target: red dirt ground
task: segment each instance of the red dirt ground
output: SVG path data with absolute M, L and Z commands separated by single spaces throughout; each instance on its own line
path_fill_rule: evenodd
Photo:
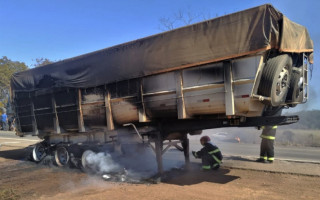
M 147 199 L 166 199 L 170 200 L 175 199 L 193 200 L 208 199 L 319 199 L 320 193 L 320 176 L 316 175 L 314 176 L 298 174 L 273 172 L 266 170 L 238 169 L 231 167 L 223 166 L 217 171 L 203 172 L 199 170 L 200 164 L 194 163 L 189 171 L 181 171 L 177 170 L 166 173 L 161 183 L 155 184 L 139 184 L 117 183 L 104 181 L 101 177 L 88 175 L 77 169 L 66 169 L 41 165 L 25 160 L 26 155 L 29 153 L 29 149 L 24 147 L 2 146 L 0 149 L 0 199 L 75 199 L 79 200 L 83 199 L 88 200 L 110 199 L 117 200 L 130 199 L 134 200 Z

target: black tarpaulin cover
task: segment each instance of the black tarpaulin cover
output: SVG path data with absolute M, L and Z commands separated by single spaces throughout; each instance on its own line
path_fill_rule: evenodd
M 181 28 L 122 44 L 44 66 L 17 73 L 13 75 L 11 82 L 12 91 L 33 91 L 41 89 L 62 87 L 81 88 L 85 88 L 102 85 L 118 81 L 150 75 L 194 66 L 242 56 L 274 48 L 284 52 L 313 52 L 313 45 L 306 28 L 291 21 L 269 4 L 264 5 Z

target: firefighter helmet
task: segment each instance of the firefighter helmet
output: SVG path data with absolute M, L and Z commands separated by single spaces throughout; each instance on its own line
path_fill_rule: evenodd
M 200 143 L 203 143 L 201 142 L 206 143 L 210 141 L 210 137 L 206 136 L 204 136 L 200 138 Z

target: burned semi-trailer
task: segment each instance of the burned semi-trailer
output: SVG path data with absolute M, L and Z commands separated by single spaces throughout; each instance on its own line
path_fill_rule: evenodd
M 200 134 L 201 130 L 222 127 L 242 127 L 289 124 L 298 121 L 298 116 L 284 116 L 278 115 L 283 107 L 289 108 L 308 101 L 308 65 L 312 63 L 313 43 L 305 27 L 291 21 L 270 5 L 266 4 L 261 6 L 187 26 L 61 61 L 14 74 L 11 80 L 11 94 L 16 116 L 17 128 L 17 135 L 33 134 L 44 140 L 33 149 L 33 160 L 39 161 L 49 154 L 53 155 L 57 164 L 61 166 L 68 165 L 72 157 L 78 159 L 85 167 L 88 150 L 98 151 L 103 146 L 121 146 L 124 153 L 129 138 L 135 138 L 137 142 L 150 145 L 156 154 L 158 169 L 162 173 L 162 154 L 172 145 L 184 152 L 186 162 L 189 162 L 189 144 L 187 134 Z

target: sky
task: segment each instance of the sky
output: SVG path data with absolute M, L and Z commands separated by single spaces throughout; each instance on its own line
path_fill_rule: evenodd
M 194 15 L 202 15 L 197 19 L 207 19 L 239 11 L 264 4 L 269 3 L 293 21 L 307 27 L 310 35 L 314 42 L 314 61 L 312 78 L 309 82 L 309 102 L 301 106 L 297 106 L 297 109 L 320 109 L 320 91 L 318 87 L 320 83 L 320 71 L 319 67 L 320 57 L 319 47 L 320 41 L 320 27 L 318 23 L 320 19 L 320 0 L 277 0 L 272 1 L 258 0 L 175 0 L 80 0 L 0 0 L 0 57 L 5 56 L 14 61 L 24 62 L 30 67 L 34 66 L 36 58 L 47 58 L 52 61 L 56 61 L 80 55 L 151 35 L 163 32 L 163 27 L 160 22 L 161 17 L 173 19 L 174 14 L 180 11 Z

